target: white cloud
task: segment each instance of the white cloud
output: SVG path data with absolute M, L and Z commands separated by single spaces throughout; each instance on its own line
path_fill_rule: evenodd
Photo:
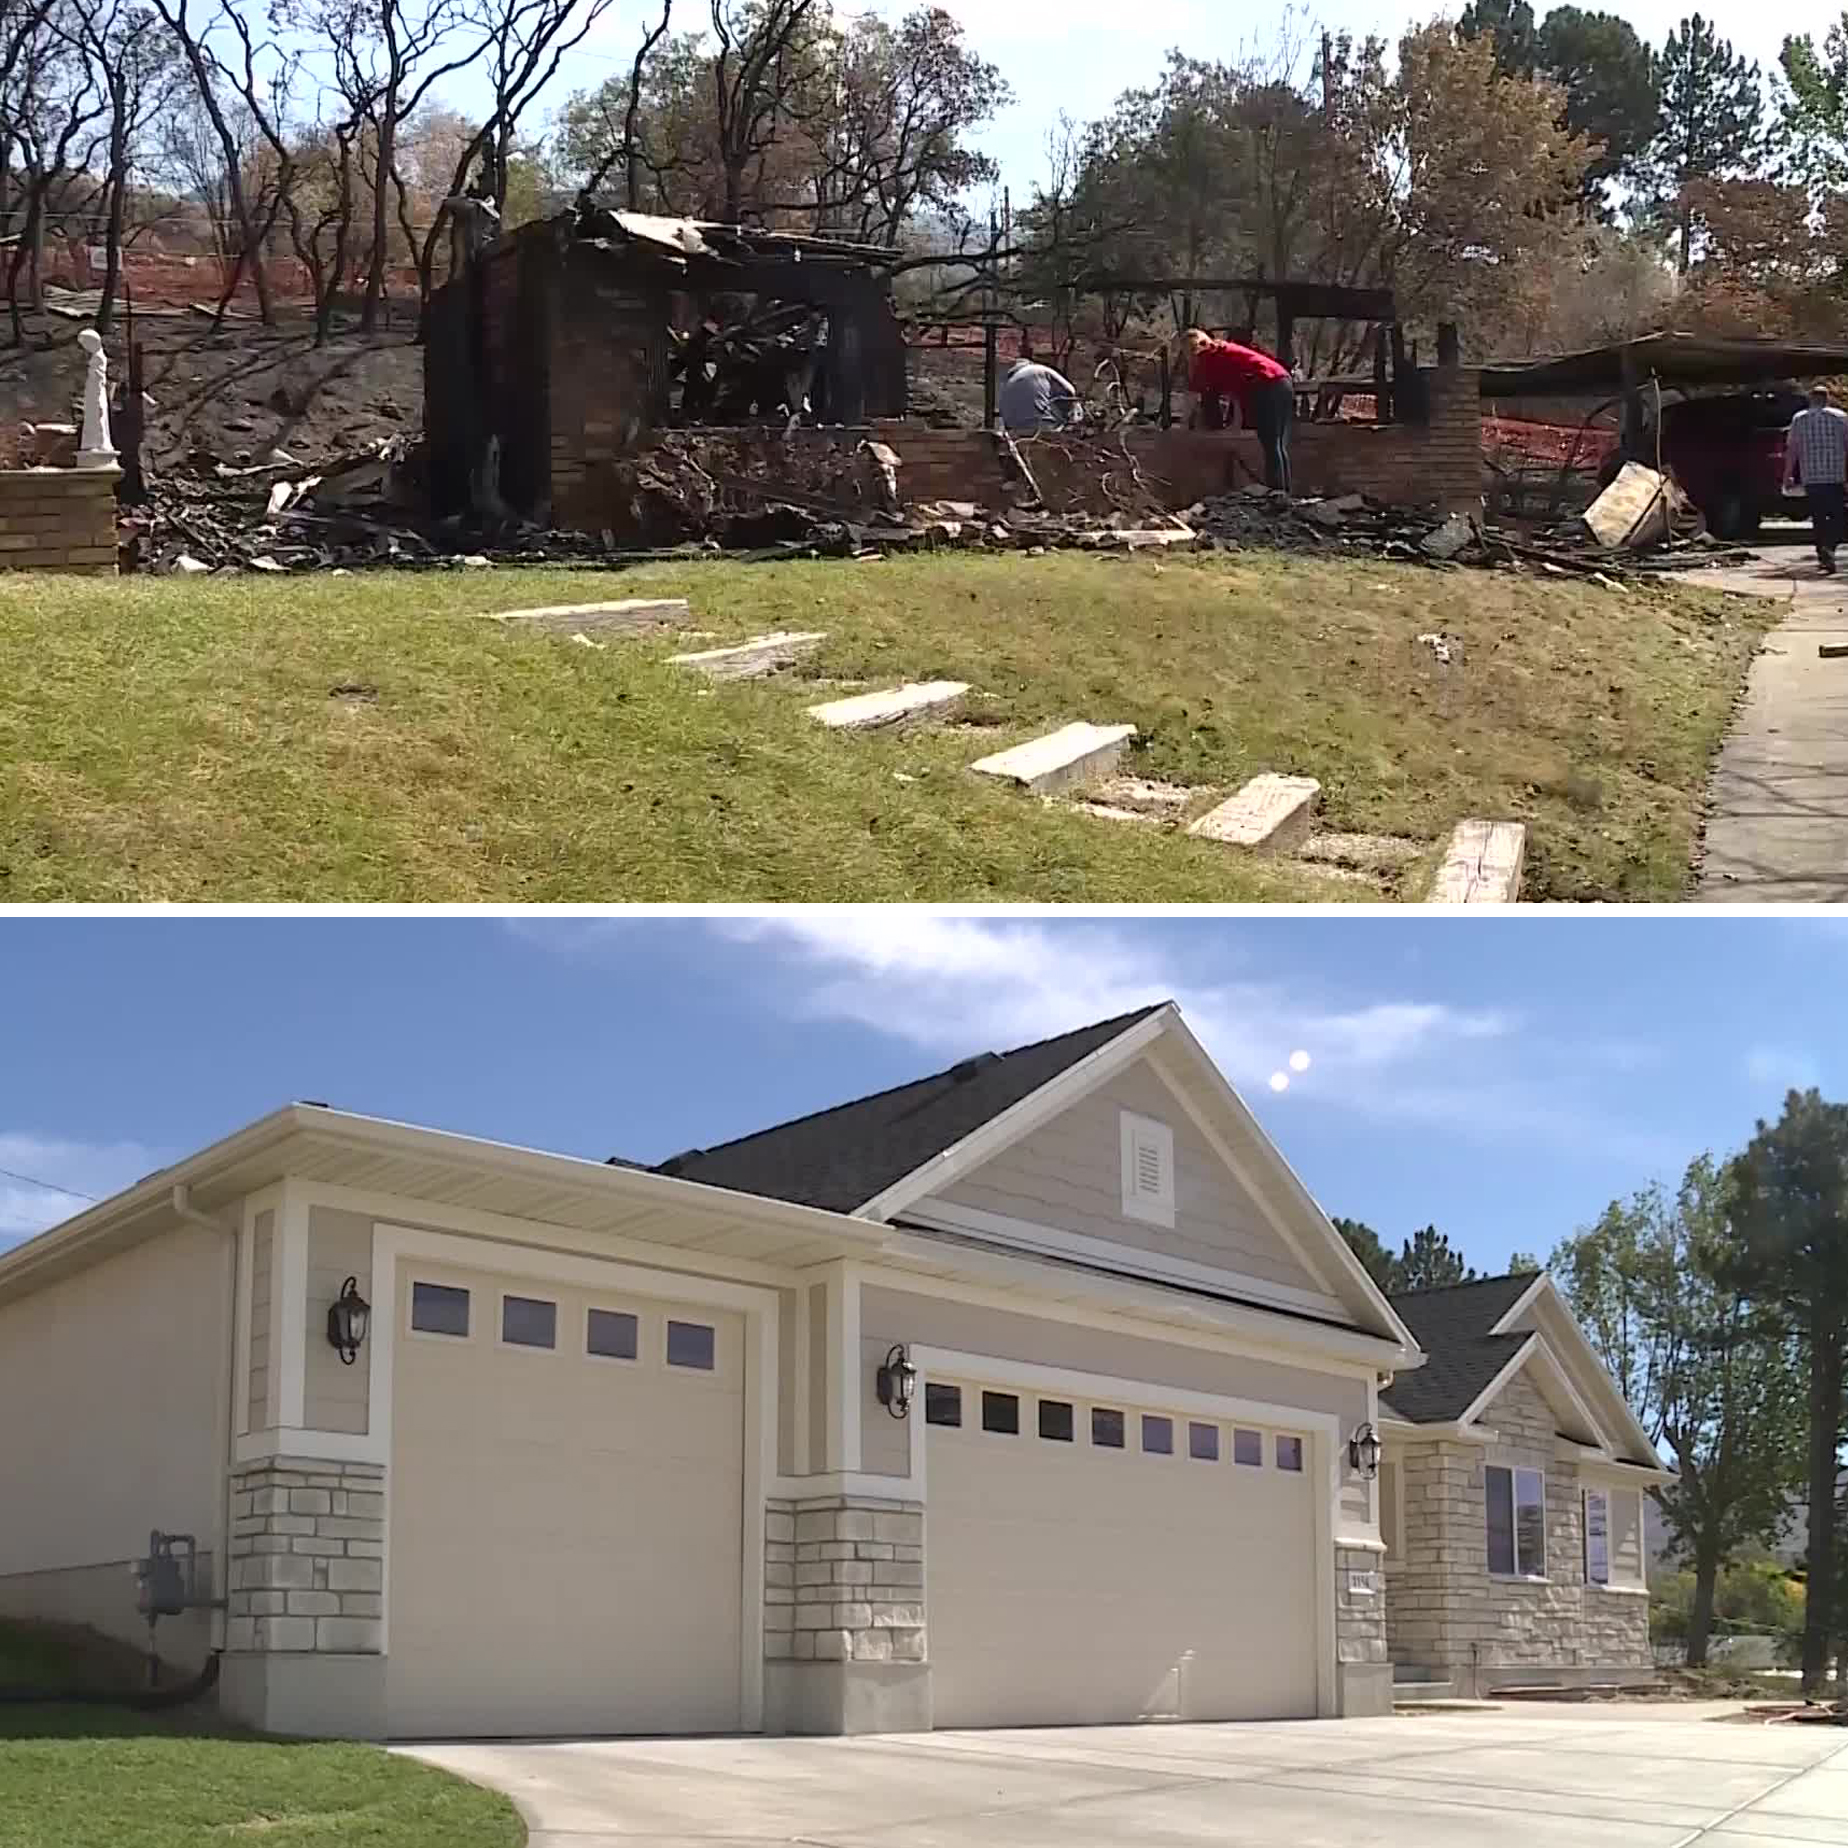
M 739 940 L 792 951 L 809 979 L 782 986 L 782 1006 L 806 1018 L 850 1020 L 948 1057 L 1025 1043 L 1168 998 L 1178 1002 L 1189 1023 L 1235 1085 L 1262 1087 L 1292 1047 L 1315 1047 L 1315 1095 L 1360 1106 L 1379 1090 L 1379 1074 L 1462 1043 L 1499 1039 L 1513 1027 L 1507 1016 L 1415 1000 L 1389 1000 L 1349 1008 L 1316 1006 L 1255 974 L 1202 980 L 1188 961 L 1140 925 L 1135 934 L 1111 925 L 989 919 L 888 908 L 789 910 L 718 922 L 716 928 Z M 1223 968 L 1228 953 L 1223 937 L 1214 944 Z
M 93 1200 L 109 1196 L 163 1165 L 166 1157 L 135 1142 L 96 1144 L 17 1131 L 0 1131 L 0 1169 L 12 1172 L 0 1174 L 0 1248 L 16 1242 L 82 1212 Z
M 1772 1044 L 1759 1044 L 1748 1049 L 1745 1059 L 1745 1074 L 1754 1086 L 1774 1087 L 1781 1092 L 1789 1088 L 1804 1089 L 1820 1084 L 1820 1066 L 1814 1055 L 1804 1050 Z

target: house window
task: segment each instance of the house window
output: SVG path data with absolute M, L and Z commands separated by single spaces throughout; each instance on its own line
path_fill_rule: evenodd
M 556 1347 L 557 1305 L 551 1301 L 506 1294 L 501 1301 L 501 1337 L 503 1344 L 551 1350 Z
M 1091 1440 L 1094 1447 L 1124 1449 L 1126 1440 L 1125 1419 L 1123 1411 L 1095 1406 L 1091 1413 Z
M 466 1337 L 470 1328 L 470 1293 L 467 1289 L 422 1282 L 412 1282 L 411 1328 L 417 1332 Z
M 1586 1489 L 1583 1496 L 1584 1512 L 1584 1561 L 1586 1580 L 1590 1584 L 1609 1585 L 1611 1573 L 1610 1540 L 1610 1498 L 1607 1491 L 1596 1489 Z
M 925 1415 L 927 1424 L 955 1428 L 962 1426 L 962 1392 L 959 1386 L 926 1382 L 925 1391 Z
M 1141 1419 L 1141 1431 L 1142 1449 L 1147 1454 L 1167 1456 L 1173 1454 L 1173 1422 L 1169 1417 L 1144 1414 Z
M 1019 1397 L 1013 1394 L 985 1391 L 982 1395 L 982 1430 L 997 1434 L 1015 1435 L 1019 1434 Z
M 1541 1470 L 1486 1466 L 1485 1481 L 1488 1563 L 1491 1573 L 1502 1576 L 1541 1578 L 1545 1576 L 1545 1480 Z
M 1121 1113 L 1122 1209 L 1126 1217 L 1168 1228 L 1175 1225 L 1175 1202 L 1173 1133 L 1169 1125 L 1129 1112 Z
M 1074 1438 L 1074 1408 L 1070 1403 L 1042 1400 L 1038 1404 L 1038 1426 L 1040 1438 L 1047 1440 L 1070 1443 Z
M 587 1313 L 586 1352 L 595 1357 L 636 1360 L 639 1350 L 639 1319 L 631 1313 L 592 1308 Z
M 1233 1435 L 1233 1459 L 1236 1465 L 1261 1467 L 1263 1460 L 1263 1442 L 1261 1432 L 1249 1429 L 1235 1429 Z
M 671 1320 L 667 1321 L 666 1358 L 670 1366 L 711 1372 L 716 1366 L 716 1331 L 712 1326 Z
M 1189 1454 L 1192 1459 L 1217 1462 L 1220 1454 L 1220 1433 L 1217 1425 L 1189 1421 Z
M 1303 1439 L 1293 1436 L 1279 1436 L 1276 1440 L 1276 1467 L 1282 1471 L 1300 1473 L 1303 1469 Z

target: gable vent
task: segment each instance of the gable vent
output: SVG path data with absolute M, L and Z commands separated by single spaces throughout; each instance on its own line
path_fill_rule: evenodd
M 1175 1222 L 1175 1194 L 1173 1132 L 1167 1124 L 1126 1111 L 1121 1114 L 1122 1208 L 1125 1216 L 1171 1229 Z

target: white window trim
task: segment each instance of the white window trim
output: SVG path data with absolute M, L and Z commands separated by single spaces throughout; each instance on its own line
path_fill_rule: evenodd
M 531 1355 L 556 1356 L 562 1352 L 561 1333 L 565 1324 L 563 1306 L 555 1296 L 534 1295 L 523 1289 L 503 1288 L 495 1292 L 494 1345 L 500 1350 Z M 553 1341 L 549 1346 L 508 1340 L 505 1336 L 505 1306 L 509 1299 L 550 1304 L 553 1311 Z
M 414 1270 L 403 1293 L 403 1322 L 401 1333 L 409 1339 L 453 1344 L 474 1342 L 479 1339 L 480 1320 L 478 1299 L 482 1293 L 471 1285 L 446 1282 L 438 1277 L 418 1273 Z M 462 1334 L 416 1327 L 413 1320 L 416 1288 L 420 1285 L 462 1292 L 468 1299 L 468 1331 Z
M 1171 1230 L 1175 1223 L 1174 1135 L 1171 1126 L 1126 1110 L 1120 1113 L 1122 1211 L 1125 1217 Z M 1157 1152 L 1163 1185 L 1158 1194 L 1147 1194 L 1138 1186 L 1136 1153 L 1139 1144 L 1153 1146 Z
M 1538 1573 L 1522 1571 L 1520 1567 L 1519 1479 L 1523 1474 L 1537 1478 L 1540 1484 L 1539 1499 L 1542 1521 L 1542 1541 L 1543 1555 L 1546 1547 L 1547 1475 L 1546 1470 L 1528 1465 L 1490 1463 L 1485 1465 L 1484 1484 L 1484 1542 L 1486 1559 L 1488 1543 L 1487 1471 L 1499 1469 L 1510 1475 L 1511 1504 L 1510 1509 L 1515 1568 L 1512 1572 L 1497 1571 L 1491 1563 L 1488 1569 L 1491 1578 L 1501 1582 L 1543 1584 L 1552 1582 L 1545 1570 Z

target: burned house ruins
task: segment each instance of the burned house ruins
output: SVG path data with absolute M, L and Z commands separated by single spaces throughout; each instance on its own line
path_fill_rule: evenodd
M 905 352 L 889 284 L 893 252 L 792 233 L 723 227 L 606 210 L 582 199 L 573 211 L 520 227 L 485 248 L 431 301 L 426 354 L 426 421 L 432 496 L 438 511 L 516 517 L 594 531 L 607 525 L 616 462 L 675 426 L 761 422 L 853 426 L 905 414 Z

